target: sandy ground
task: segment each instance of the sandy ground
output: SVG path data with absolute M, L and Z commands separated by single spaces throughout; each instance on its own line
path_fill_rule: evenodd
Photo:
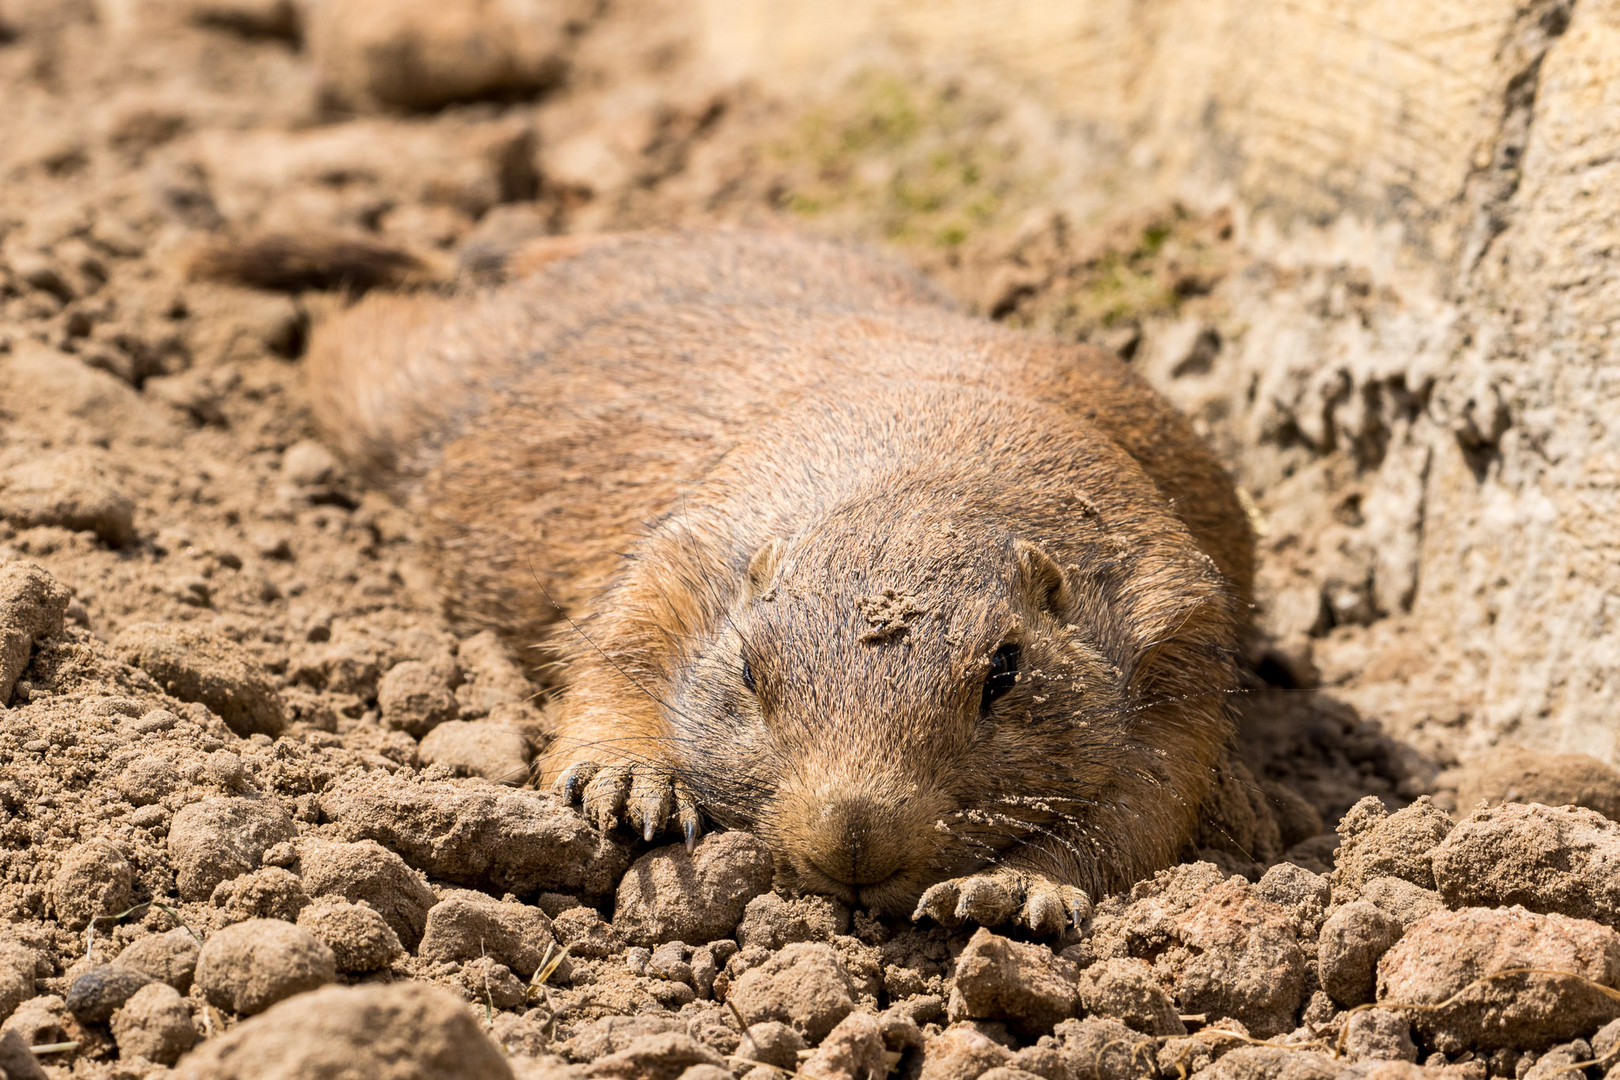
M 878 920 L 825 898 L 778 896 L 764 848 L 741 833 L 708 836 L 693 854 L 601 833 L 522 782 L 545 733 L 536 684 L 501 644 L 447 623 L 413 554 L 411 518 L 360 482 L 316 437 L 297 365 L 311 325 L 343 297 L 253 290 L 189 280 L 186 259 L 205 240 L 258 229 L 351 229 L 409 247 L 447 278 L 476 282 L 490 251 L 525 236 L 677 225 L 788 225 L 882 245 L 931 273 L 977 312 L 1120 350 L 1158 380 L 1206 364 L 1217 343 L 1184 328 L 1219 320 L 1219 282 L 1249 269 L 1227 222 L 1081 185 L 1087 165 L 1064 159 L 1041 119 L 974 72 L 861 70 L 802 103 L 710 83 L 687 62 L 675 11 L 583 6 L 535 40 L 491 29 L 489 71 L 368 82 L 361 40 L 302 21 L 291 4 L 174 2 L 143 5 L 0 4 L 0 809 L 0 1069 L 10 1075 L 80 1076 L 689 1076 L 979 1076 L 1419 1076 L 1538 1076 L 1615 1050 L 1620 979 L 1620 777 L 1592 760 L 1502 752 L 1487 766 L 1457 771 L 1443 741 L 1404 745 L 1315 685 L 1309 657 L 1284 640 L 1259 653 L 1234 791 L 1261 808 L 1256 820 L 1215 819 L 1200 861 L 1098 903 L 1088 925 L 1056 942 Z M 1306 554 L 1267 543 L 1264 604 Z M 1482 799 L 1585 806 L 1469 811 Z M 1215 413 L 1194 415 L 1217 449 L 1232 436 Z

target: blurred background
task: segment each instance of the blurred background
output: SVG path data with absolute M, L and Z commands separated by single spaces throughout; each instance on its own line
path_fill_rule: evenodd
M 1262 536 L 1262 624 L 1273 638 L 1277 681 L 1316 686 L 1394 742 L 1361 764 L 1369 782 L 1405 795 L 1432 788 L 1438 771 L 1497 745 L 1580 752 L 1620 764 L 1620 342 L 1611 331 L 1620 302 L 1620 0 L 842 0 L 0 0 L 0 348 L 35 339 L 209 421 L 242 364 L 261 354 L 295 358 L 318 298 L 187 297 L 189 319 L 172 310 L 175 260 L 199 239 L 258 230 L 338 229 L 384 237 L 475 277 L 486 253 L 529 236 L 649 227 L 784 226 L 853 238 L 912 261 L 985 316 L 1114 348 L 1192 417 L 1250 493 Z

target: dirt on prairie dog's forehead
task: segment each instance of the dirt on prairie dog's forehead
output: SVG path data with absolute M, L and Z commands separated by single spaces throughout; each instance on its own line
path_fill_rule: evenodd
M 451 630 L 419 565 L 413 518 L 361 482 L 315 435 L 299 363 L 311 325 L 346 300 L 190 282 L 177 269 L 200 241 L 247 229 L 346 228 L 419 253 L 427 274 L 475 276 L 522 237 L 679 224 L 789 224 L 888 245 L 982 313 L 1101 342 L 1156 369 L 1209 364 L 1219 282 L 1248 266 L 1225 217 L 1091 197 L 1106 224 L 1080 230 L 1053 202 L 1064 163 L 1048 132 L 991 79 L 894 67 L 794 103 L 724 86 L 691 65 L 679 5 L 480 5 L 362 4 L 190 0 L 99 5 L 14 0 L 0 11 L 0 814 L 0 1069 L 9 1077 L 455 1077 L 982 1076 L 1537 1076 L 1620 1051 L 1619 826 L 1620 780 L 1601 762 L 1508 749 L 1476 763 L 1415 752 L 1310 684 L 1310 658 L 1284 649 L 1264 659 L 1268 688 L 1243 692 L 1242 774 L 1228 775 L 1193 860 L 1095 904 L 1083 929 L 1048 940 L 877 918 L 827 897 L 777 891 L 770 853 L 746 832 L 715 832 L 690 851 L 606 833 L 524 783 L 546 735 L 545 703 L 522 655 L 490 634 Z M 860 596 L 858 613 L 879 648 L 930 615 L 929 597 L 898 581 Z M 1197 417 L 1217 444 L 1237 437 L 1212 414 Z

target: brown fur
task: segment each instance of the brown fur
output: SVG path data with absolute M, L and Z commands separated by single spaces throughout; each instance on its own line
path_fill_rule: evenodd
M 1171 408 L 1113 356 L 968 318 L 904 268 L 831 244 L 782 236 L 622 236 L 529 261 L 535 273 L 478 297 L 372 296 L 318 330 L 310 362 L 318 413 L 334 441 L 418 509 L 452 616 L 565 660 L 547 777 L 578 761 L 656 761 L 688 787 L 713 819 L 758 831 L 803 884 L 900 912 L 930 883 L 995 862 L 1091 890 L 1118 888 L 1172 861 L 1187 842 L 1231 729 L 1225 691 L 1235 689 L 1252 579 L 1252 537 L 1229 477 Z M 1023 648 L 1018 684 L 981 714 L 981 694 L 994 652 L 1008 641 Z

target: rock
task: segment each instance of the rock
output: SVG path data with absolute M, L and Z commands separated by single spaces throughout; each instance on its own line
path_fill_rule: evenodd
M 153 982 L 150 976 L 140 971 L 115 965 L 101 965 L 90 969 L 73 980 L 65 999 L 67 1010 L 82 1023 L 99 1023 L 107 1021 L 115 1010 L 119 1008 L 139 990 Z
M 488 955 L 527 980 L 542 965 L 547 945 L 555 945 L 550 919 L 538 908 L 515 902 L 499 901 L 482 893 L 454 889 L 429 911 L 418 954 L 423 959 L 437 962 L 464 961 Z
M 1451 907 L 1520 905 L 1532 911 L 1562 914 L 1620 928 L 1620 824 L 1586 808 L 1511 804 L 1473 812 L 1434 852 L 1434 873 L 1440 894 Z
M 1400 938 L 1404 929 L 1398 919 L 1369 903 L 1359 901 L 1341 906 L 1323 924 L 1318 945 L 1318 970 L 1322 987 L 1339 1005 L 1349 1008 L 1370 1002 L 1374 999 L 1377 962 Z
M 785 947 L 762 964 L 745 972 L 731 987 L 726 999 L 750 1026 L 765 1021 L 776 1021 L 794 1026 L 810 1043 L 817 1043 L 854 1009 L 854 988 L 832 946 L 820 943 L 796 943 Z
M 1110 958 L 1098 961 L 1080 973 L 1077 986 L 1079 1004 L 1090 1014 L 1118 1020 L 1137 1031 L 1156 1036 L 1186 1035 L 1186 1030 L 1173 1001 L 1154 976 L 1152 967 L 1144 961 L 1131 958 Z
M 171 1066 L 196 1043 L 198 1036 L 189 1008 L 178 992 L 166 983 L 150 983 L 137 990 L 110 1018 L 111 1031 L 123 1058 L 143 1058 L 157 1064 Z
M 1418 1054 L 1407 1019 L 1398 1012 L 1385 1009 L 1372 1009 L 1350 1013 L 1346 1021 L 1344 1050 L 1353 1061 L 1367 1060 L 1416 1062 Z
M 29 662 L 35 640 L 59 634 L 72 594 L 46 571 L 32 563 L 16 561 L 0 562 L 0 708 L 4 708 L 10 699 L 15 683 Z
M 834 935 L 848 933 L 852 915 L 847 907 L 829 896 L 808 895 L 787 899 L 774 892 L 765 892 L 749 901 L 736 931 L 736 940 L 742 948 L 756 946 L 774 951 L 787 944 L 800 941 L 830 941 Z
M 109 840 L 93 840 L 75 846 L 62 861 L 52 881 L 52 899 L 57 919 L 66 930 L 77 931 L 85 929 L 93 918 L 109 917 L 125 912 L 132 904 L 135 872 L 121 850 Z
M 116 465 L 105 452 L 81 448 L 60 453 L 38 456 L 0 471 L 0 518 L 19 528 L 54 526 L 76 531 L 90 531 L 109 546 L 120 547 L 134 539 L 133 502 L 115 479 Z
M 878 1018 L 868 1013 L 855 1012 L 844 1018 L 827 1036 L 811 1056 L 798 1068 L 798 1074 L 808 1080 L 884 1080 L 889 1071 L 882 1028 Z
M 192 983 L 201 945 L 189 929 L 179 927 L 165 933 L 149 935 L 138 939 L 125 948 L 115 960 L 119 966 L 141 972 L 176 989 L 181 994 L 188 993 Z
M 1570 976 L 1518 975 L 1493 979 L 1463 991 L 1482 978 L 1507 969 L 1525 967 L 1570 973 L 1611 988 L 1620 987 L 1620 934 L 1593 922 L 1514 909 L 1471 908 L 1431 915 L 1411 926 L 1379 963 L 1377 999 L 1383 1008 L 1400 1009 L 1403 1004 L 1432 1005 L 1462 994 L 1452 1005 L 1440 1010 L 1411 1010 L 1407 1018 L 1438 1050 L 1450 1054 L 1466 1049 L 1540 1049 L 1591 1031 L 1620 1015 L 1620 1002 Z
M 1435 888 L 1432 865 L 1432 852 L 1446 837 L 1453 825 L 1451 819 L 1425 796 L 1392 815 L 1375 796 L 1368 796 L 1354 805 L 1341 821 L 1337 830 L 1341 839 L 1333 880 L 1336 899 L 1357 899 L 1362 884 L 1375 877 L 1396 877 L 1427 889 Z
M 749 901 L 770 888 L 774 873 L 773 857 L 762 841 L 744 832 L 711 833 L 701 839 L 691 854 L 680 843 L 657 849 L 637 859 L 618 886 L 613 922 L 615 929 L 630 943 L 647 946 L 674 940 L 697 944 L 731 936 Z
M 401 779 L 376 772 L 341 781 L 321 795 L 321 808 L 345 840 L 373 839 L 401 855 L 409 864 L 445 881 L 523 895 L 543 891 L 600 896 L 610 892 L 630 862 L 624 843 L 591 827 L 583 817 L 550 797 L 528 792 L 505 792 L 487 785 Z
M 18 1031 L 7 1030 L 0 1033 L 0 1074 L 8 1080 L 49 1080 L 30 1049 L 29 1044 Z
M 585 1076 L 594 1080 L 674 1080 L 682 1075 L 686 1069 L 699 1065 L 722 1066 L 725 1060 L 683 1033 L 666 1032 L 637 1037 L 625 1048 L 597 1059 L 586 1068 Z
M 384 969 L 404 953 L 399 938 L 383 917 L 368 905 L 350 903 L 332 898 L 326 898 L 302 909 L 297 916 L 297 925 L 332 949 L 337 972 L 360 973 Z
M 1612 820 L 1620 820 L 1620 772 L 1594 757 L 1583 754 L 1559 754 L 1536 751 L 1517 746 L 1502 746 L 1439 777 L 1442 783 L 1449 781 L 1457 790 L 1457 804 L 1461 813 L 1470 813 L 1482 802 L 1495 806 L 1505 803 L 1540 804 L 1552 807 L 1572 805 L 1588 808 Z
M 529 776 L 530 746 L 522 732 L 510 726 L 486 721 L 453 721 L 433 727 L 422 739 L 418 752 L 419 759 L 425 764 L 440 764 L 499 783 L 520 786 Z
M 202 1045 L 180 1063 L 174 1080 L 349 1080 L 360 1077 L 386 1077 L 390 1080 L 512 1080 L 513 1073 L 497 1047 L 484 1036 L 463 1001 L 438 987 L 415 981 L 395 984 L 324 988 L 283 1002 Z
M 1005 1021 L 1011 1030 L 1030 1037 L 1049 1032 L 1055 1024 L 1074 1015 L 1078 1004 L 1076 985 L 1078 970 L 1072 962 L 1056 955 L 1046 945 L 1015 942 L 980 927 L 966 945 L 956 963 L 949 1008 L 950 1020 L 992 1019 Z
M 311 901 L 299 878 L 285 869 L 271 866 L 263 868 L 220 883 L 211 894 L 211 905 L 221 910 L 221 925 L 256 918 L 268 918 L 291 922 L 296 920 L 299 912 Z
M 384 6 L 360 0 L 328 0 L 312 10 L 308 36 L 320 78 L 329 95 L 353 108 L 420 110 L 483 97 L 538 90 L 557 81 L 565 67 L 571 22 L 583 21 L 591 9 L 579 0 L 548 2 L 541 0 L 466 0 L 450 5 L 422 0 L 397 0 Z
M 378 703 L 383 722 L 390 728 L 403 731 L 420 740 L 443 722 L 454 720 L 457 714 L 457 702 L 444 668 L 428 662 L 409 660 L 394 665 L 381 679 L 378 686 Z
M 317 897 L 339 897 L 353 903 L 364 903 L 378 912 L 406 948 L 415 948 L 421 939 L 429 910 L 438 900 L 430 888 L 399 856 L 372 840 L 349 843 L 307 837 L 298 843 L 301 873 L 306 891 Z
M 169 829 L 168 846 L 180 897 L 188 901 L 208 900 L 220 883 L 260 868 L 264 853 L 276 844 L 293 839 L 297 832 L 290 818 L 272 798 L 215 797 L 188 804 L 176 813 Z
M 187 623 L 136 623 L 117 634 L 112 646 L 121 659 L 145 670 L 171 695 L 184 701 L 198 702 L 221 717 L 234 733 L 245 737 L 254 734 L 279 735 L 287 723 L 283 703 L 270 676 L 240 645 L 204 626 Z
M 778 1021 L 763 1021 L 749 1026 L 737 1050 L 737 1057 L 747 1062 L 761 1063 L 788 1071 L 797 1070 L 800 1051 L 807 1049 L 807 1044 L 801 1035 L 789 1025 Z
M 334 981 L 335 960 L 331 950 L 303 929 L 279 920 L 255 919 L 227 927 L 208 938 L 201 948 L 194 980 L 208 1001 L 216 1007 L 246 1016 L 254 1015 L 285 999 Z
M 977 1077 L 989 1070 L 1006 1064 L 1013 1056 L 1007 1048 L 989 1038 L 969 1024 L 954 1024 L 925 1042 L 919 1080 L 957 1080 L 964 1077 Z

